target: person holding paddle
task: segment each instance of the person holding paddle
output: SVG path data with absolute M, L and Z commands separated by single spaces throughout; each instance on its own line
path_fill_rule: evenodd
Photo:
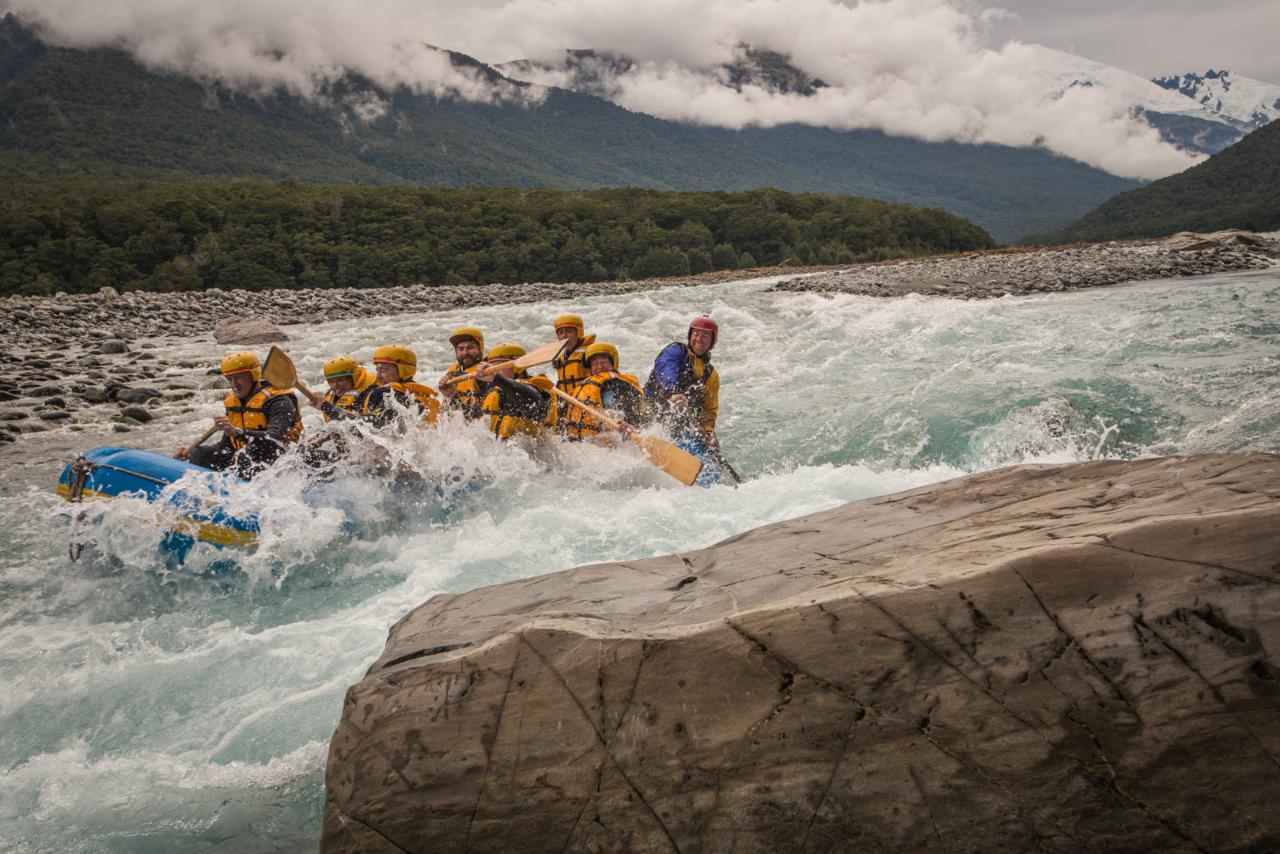
M 553 319 L 553 328 L 558 340 L 563 341 L 561 350 L 551 362 L 557 373 L 556 387 L 567 394 L 574 395 L 580 383 L 591 374 L 586 363 L 586 348 L 595 343 L 596 335 L 586 335 L 583 318 L 577 314 L 565 313 Z M 561 401 L 558 407 L 559 422 L 562 426 L 567 404 Z
M 483 401 L 489 390 L 490 384 L 475 377 L 475 371 L 480 363 L 484 347 L 484 336 L 482 330 L 472 326 L 465 326 L 454 330 L 449 340 L 454 349 L 457 361 L 443 374 L 438 384 L 442 395 L 450 408 L 461 411 L 467 420 L 475 420 L 481 417 Z
M 223 358 L 219 367 L 231 390 L 224 400 L 225 414 L 214 418 L 214 429 L 223 432 L 221 440 L 212 446 L 179 447 L 174 456 L 198 466 L 215 470 L 235 469 L 241 477 L 250 477 L 269 466 L 292 444 L 297 442 L 303 430 L 298 402 L 291 389 L 277 389 L 262 383 L 262 366 L 255 353 L 238 351 Z
M 304 391 L 312 406 L 320 410 L 324 421 L 358 418 L 363 408 L 365 398 L 375 386 L 374 377 L 350 355 L 341 355 L 328 360 L 323 367 L 323 374 L 330 390 L 322 396 L 308 389 Z
M 672 342 L 659 353 L 644 388 L 646 397 L 657 411 L 659 419 L 676 438 L 691 432 L 700 432 L 702 442 L 709 447 L 718 447 L 715 425 L 718 413 L 719 374 L 711 363 L 711 351 L 718 338 L 718 324 L 709 316 L 698 316 L 691 321 L 685 342 Z
M 529 377 L 527 370 L 518 367 L 516 360 L 527 355 L 525 348 L 514 343 L 503 343 L 492 348 L 486 356 L 485 372 L 493 376 L 493 385 L 483 403 L 483 412 L 489 416 L 489 428 L 499 439 L 507 439 L 514 435 L 538 436 L 549 426 L 556 424 L 557 408 L 552 403 L 552 382 L 548 377 L 540 376 Z
M 617 348 L 611 343 L 598 342 L 585 349 L 585 359 L 590 375 L 579 383 L 573 398 L 584 406 L 570 407 L 564 415 L 563 435 L 571 441 L 596 440 L 609 441 L 606 430 L 608 425 L 593 415 L 591 409 L 597 409 L 622 413 L 616 429 L 623 434 L 633 433 L 648 420 L 648 411 L 641 385 L 636 377 L 618 372 L 619 356 Z

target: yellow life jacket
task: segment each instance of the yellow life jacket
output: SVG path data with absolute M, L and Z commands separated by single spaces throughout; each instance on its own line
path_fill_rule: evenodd
M 422 416 L 419 422 L 420 426 L 435 426 L 440 409 L 440 404 L 436 396 L 436 391 L 430 387 L 414 381 L 389 383 L 386 387 L 394 392 L 400 392 L 406 395 L 416 403 Z M 374 396 L 370 393 L 364 396 L 361 413 L 365 415 L 370 415 L 370 402 Z
M 557 373 L 556 387 L 568 394 L 573 395 L 576 391 L 578 385 L 590 376 L 590 371 L 585 361 L 585 349 L 596 341 L 596 334 L 591 334 L 580 340 L 574 350 L 570 353 L 554 359 L 552 363 Z M 561 409 L 568 404 L 561 403 Z
M 488 392 L 489 383 L 483 383 L 472 376 L 452 384 L 455 393 L 449 400 L 449 406 L 460 410 L 468 420 L 474 420 L 482 416 L 483 400 Z M 448 377 L 466 376 L 473 374 L 479 366 L 478 364 L 465 369 L 455 362 L 447 372 Z
M 639 401 L 643 402 L 643 388 L 634 376 L 613 371 L 608 371 L 591 375 L 580 383 L 574 396 L 579 401 L 596 409 L 606 409 L 604 398 L 604 385 L 611 381 L 622 381 L 635 389 Z M 567 411 L 562 416 L 561 427 L 565 437 L 574 440 L 593 439 L 609 427 L 581 408 L 566 404 Z
M 355 385 L 351 390 L 338 394 L 331 390 L 325 394 L 324 400 L 338 408 L 353 413 L 358 413 L 362 411 L 366 391 L 374 386 L 374 378 L 362 367 L 358 367 L 352 376 Z M 327 423 L 330 419 L 330 415 L 322 411 L 322 419 Z
M 483 400 L 483 413 L 489 416 L 489 428 L 498 438 L 505 439 L 517 434 L 533 436 L 539 435 L 548 426 L 555 426 L 557 419 L 557 409 L 553 399 L 547 401 L 547 410 L 542 420 L 538 421 L 508 413 L 501 386 L 495 386 Z M 549 393 L 553 385 L 550 379 L 543 376 L 535 376 L 528 379 L 521 379 Z
M 301 435 L 303 427 L 296 397 L 292 394 L 292 389 L 276 389 L 263 384 L 248 400 L 242 401 L 233 393 L 227 395 L 224 401 L 227 416 L 232 426 L 240 430 L 265 430 L 268 426 L 268 421 L 265 411 L 266 402 L 274 397 L 287 396 L 293 404 L 295 419 L 294 423 L 284 437 L 286 443 L 296 442 Z M 238 450 L 247 445 L 247 439 L 242 436 L 233 435 L 227 438 L 232 447 Z

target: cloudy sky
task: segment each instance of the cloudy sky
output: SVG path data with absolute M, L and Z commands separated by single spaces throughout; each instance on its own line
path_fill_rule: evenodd
M 1226 68 L 1245 76 L 1280 86 L 1280 52 L 1275 43 L 1280 34 L 1280 3 L 1270 0 L 1074 0 L 1060 4 L 1039 0 L 1002 0 L 998 4 L 1017 16 L 994 29 L 996 38 L 1016 38 L 1075 53 L 1149 77 Z
M 734 127 L 798 122 L 842 129 L 871 128 L 922 139 L 1043 147 L 1122 176 L 1154 179 L 1188 167 L 1196 160 L 1162 142 L 1155 131 L 1129 113 L 1148 76 L 1226 66 L 1242 74 L 1280 82 L 1273 40 L 1277 32 L 1278 0 L 1229 0 L 1212 3 L 1080 0 L 1067 4 L 1007 0 L 998 8 L 957 0 L 575 0 L 305 0 L 0 0 L 0 11 L 12 11 L 54 43 L 77 47 L 123 47 L 153 69 L 179 72 L 249 90 L 287 89 L 305 97 L 321 97 L 326 83 L 351 68 L 386 86 L 404 85 L 421 92 L 480 100 L 512 96 L 451 65 L 428 45 L 450 48 L 495 63 L 524 57 L 554 61 L 567 48 L 591 48 L 625 54 L 637 62 L 626 74 L 608 81 L 613 99 L 624 107 L 679 121 Z M 727 87 L 722 65 L 740 60 L 743 44 L 779 52 L 829 86 L 810 99 L 757 87 Z M 1073 87 L 1074 59 L 1040 44 L 1138 72 L 1107 80 L 1107 86 Z

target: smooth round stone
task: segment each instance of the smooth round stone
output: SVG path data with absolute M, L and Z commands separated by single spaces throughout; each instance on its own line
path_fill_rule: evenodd
M 47 421 L 59 421 L 68 419 L 71 417 L 70 413 L 63 410 L 50 410 L 38 413 L 38 417 L 42 420 Z

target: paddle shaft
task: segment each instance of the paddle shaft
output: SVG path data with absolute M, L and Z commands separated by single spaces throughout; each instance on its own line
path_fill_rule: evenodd
M 568 342 L 558 341 L 542 345 L 524 355 L 513 360 L 515 370 L 523 370 L 549 363 L 561 355 Z M 483 363 L 471 374 L 466 374 L 448 379 L 440 384 L 447 384 L 452 385 L 464 379 L 473 378 L 485 380 L 497 373 L 497 368 L 511 362 L 505 362 L 493 366 Z M 486 367 L 492 367 L 494 370 L 482 370 Z
M 594 408 L 580 401 L 574 397 L 553 386 L 550 390 L 553 394 L 574 406 L 585 411 L 612 429 L 616 431 L 622 432 L 621 425 L 623 422 L 612 418 L 601 411 Z

